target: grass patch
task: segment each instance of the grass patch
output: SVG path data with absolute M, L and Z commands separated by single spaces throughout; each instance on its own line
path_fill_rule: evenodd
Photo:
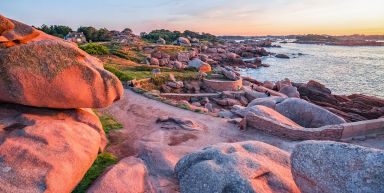
M 101 123 L 106 134 L 108 135 L 111 130 L 117 130 L 123 128 L 123 125 L 117 121 L 110 115 L 106 113 L 101 114 L 103 115 L 99 115 L 99 120 L 100 118 Z
M 103 173 L 106 168 L 118 162 L 117 158 L 113 155 L 109 153 L 102 153 L 97 156 L 97 158 L 91 167 L 87 172 L 82 180 L 72 192 L 73 193 L 84 193 L 97 178 L 98 177 Z

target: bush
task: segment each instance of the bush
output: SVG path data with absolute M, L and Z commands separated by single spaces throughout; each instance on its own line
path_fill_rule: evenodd
M 82 180 L 72 192 L 73 193 L 84 193 L 97 178 L 98 177 L 103 173 L 106 168 L 118 162 L 117 158 L 113 155 L 109 153 L 102 153 L 97 156 L 97 158 L 91 167 L 87 172 Z
M 89 43 L 87 44 L 81 45 L 80 48 L 81 49 L 88 53 L 88 54 L 99 55 L 104 55 L 109 53 L 109 49 L 105 46 L 99 44 L 93 43 Z

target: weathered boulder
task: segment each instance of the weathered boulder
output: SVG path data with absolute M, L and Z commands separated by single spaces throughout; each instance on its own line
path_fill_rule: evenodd
M 276 105 L 275 110 L 302 126 L 309 128 L 316 128 L 328 125 L 339 124 L 346 123 L 344 119 L 319 106 L 310 103 L 304 100 L 295 98 L 289 98 Z
M 150 58 L 150 65 L 157 66 L 161 65 L 160 64 L 160 63 L 159 59 L 155 58 Z
M 269 81 L 264 81 L 263 84 L 264 87 L 272 90 L 275 86 L 275 84 L 273 82 Z
M 166 40 L 162 39 L 164 38 L 159 37 L 158 41 L 157 39 L 157 44 L 164 45 L 166 44 Z
M 290 167 L 289 154 L 273 146 L 261 142 L 253 141 L 245 141 L 247 142 L 234 143 L 230 144 L 226 143 L 214 145 L 185 156 L 178 162 L 175 168 L 175 172 L 179 180 L 180 192 L 185 193 L 226 193 L 224 192 L 239 193 L 268 192 L 299 192 L 299 191 L 292 178 L 290 171 Z
M 291 98 L 300 98 L 300 93 L 298 91 L 297 87 L 291 86 L 285 86 L 278 91 L 281 93 L 282 93 Z
M 188 38 L 180 37 L 177 39 L 177 44 L 183 46 L 191 46 L 190 40 Z
M 0 44 L 6 44 L 7 48 L 0 49 L 0 102 L 9 102 L 38 107 L 61 108 L 99 108 L 108 106 L 121 97 L 123 93 L 123 88 L 121 83 L 115 75 L 103 69 L 102 63 L 98 60 L 79 49 L 76 45 L 43 33 L 24 24 L 6 19 L 14 24 L 15 28 L 11 31 L 7 30 L 2 32 Z M 28 36 L 27 32 L 32 34 L 37 33 L 37 36 Z M 2 21 L 0 25 L 4 25 Z
M 194 59 L 188 62 L 188 67 L 190 68 L 194 68 L 200 71 L 201 72 L 210 72 L 212 70 L 210 65 L 209 64 L 204 62 L 197 58 Z
M 265 106 L 270 108 L 275 109 L 277 103 L 280 103 L 286 99 L 286 98 L 274 96 L 272 96 L 270 97 L 262 98 L 258 98 L 251 101 L 247 106 L 247 107 L 251 107 L 256 105 L 260 105 Z
M 100 150 L 103 150 L 107 143 L 105 135 L 98 117 L 89 109 L 56 110 L 41 108 L 35 108 L 13 104 L 1 104 L 0 111 L 0 192 L 26 193 L 39 192 L 71 192 L 80 181 L 92 164 Z
M 257 106 L 250 107 L 248 111 L 245 116 L 247 123 L 247 125 L 251 127 L 256 129 L 261 128 L 264 130 L 275 130 L 288 128 L 297 129 L 303 129 L 303 127 L 294 122 L 288 118 L 284 116 L 272 109 L 264 106 L 255 105 Z
M 190 53 L 188 52 L 181 52 L 177 53 L 177 60 L 180 62 L 188 62 L 190 59 Z
M 291 81 L 287 78 L 284 78 L 286 79 L 276 82 L 276 86 L 278 91 L 282 89 L 283 87 L 288 86 L 292 86 L 292 85 Z
M 343 143 L 332 142 L 328 141 L 307 141 L 296 145 L 291 156 L 292 169 L 291 169 L 295 182 L 303 193 L 321 192 L 334 193 L 347 193 L 351 192 L 356 193 L 360 192 L 369 193 L 376 193 L 384 191 L 384 151 L 376 149 Z
M 269 97 L 264 93 L 255 91 L 248 87 L 244 87 L 245 95 L 246 98 L 250 101 L 251 101 L 258 98 L 262 98 Z
M 148 193 L 153 192 L 150 182 L 148 180 L 148 172 L 147 168 L 142 160 L 138 158 L 132 157 L 128 157 L 123 159 L 113 166 L 94 182 L 92 186 L 87 190 L 87 193 L 104 193 L 108 192 L 121 193 L 135 193 L 144 192 Z

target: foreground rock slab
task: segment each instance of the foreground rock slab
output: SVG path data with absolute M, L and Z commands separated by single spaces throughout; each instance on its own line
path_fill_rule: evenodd
M 247 141 L 245 142 L 226 144 L 219 144 L 208 147 L 200 151 L 195 152 L 184 157 L 177 163 L 175 170 L 177 176 L 179 180 L 180 188 L 180 192 L 185 193 L 222 193 L 229 192 L 233 193 L 274 192 L 300 192 L 294 182 L 290 170 L 289 154 L 273 146 L 261 142 L 253 141 Z
M 376 149 L 342 143 L 323 141 L 308 141 L 297 145 L 294 150 L 291 156 L 292 169 L 292 173 L 296 183 L 303 193 L 323 192 L 332 193 L 347 193 L 351 192 L 378 193 L 384 191 L 384 151 Z
M 0 29 L 6 29 L 0 31 L 0 102 L 6 102 L 38 107 L 61 108 L 67 109 L 72 108 L 99 108 L 108 106 L 121 97 L 123 93 L 123 88 L 118 78 L 111 73 L 103 69 L 102 62 L 79 49 L 76 45 L 46 34 L 27 25 L 6 18 L 1 16 L 0 21 Z
M 48 193 L 64 193 L 72 191 L 90 167 L 95 159 L 99 151 L 104 149 L 106 142 L 105 135 L 98 117 L 89 110 L 85 109 L 67 110 L 56 110 L 40 108 L 35 108 L 18 105 L 8 104 L 0 104 L 0 192 L 25 193 L 47 192 Z
M 315 128 L 324 126 L 331 125 L 346 123 L 346 121 L 342 118 L 319 106 L 310 103 L 304 100 L 295 98 L 289 98 L 278 104 L 276 106 L 275 110 L 290 119 L 302 126 L 308 128 Z
M 140 159 L 133 157 L 125 158 L 111 168 L 100 177 L 94 183 L 87 191 L 87 193 L 104 193 L 108 192 L 123 193 L 139 193 L 143 192 L 148 193 L 153 192 L 150 187 L 150 183 L 148 181 L 148 172 L 144 162 Z

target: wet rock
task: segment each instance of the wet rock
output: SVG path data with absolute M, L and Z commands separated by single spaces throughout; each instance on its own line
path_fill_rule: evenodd
M 289 98 L 276 105 L 276 111 L 287 117 L 300 125 L 304 127 L 311 128 L 315 128 L 324 126 L 328 125 L 339 124 L 345 123 L 345 120 L 342 118 L 319 106 L 310 103 L 304 100 L 300 99 L 293 98 Z
M 1 104 L 0 111 L 0 192 L 13 192 L 18 193 L 41 192 L 71 192 L 83 177 L 96 158 L 97 154 L 105 148 L 107 141 L 101 124 L 97 116 L 89 109 L 56 110 L 43 108 L 36 108 L 12 104 Z
M 177 164 L 175 168 L 176 177 L 179 179 L 180 191 L 184 193 L 221 193 L 230 192 L 234 193 L 259 192 L 299 192 L 299 191 L 292 178 L 290 171 L 290 163 L 288 153 L 270 145 L 261 142 L 251 141 L 230 144 L 224 143 L 211 146 L 183 157 Z
M 318 192 L 341 193 L 354 192 L 377 193 L 384 189 L 384 151 L 355 145 L 325 141 L 307 141 L 296 145 L 291 156 L 292 172 L 295 181 L 302 193 Z
M 278 54 L 274 56 L 277 58 L 287 59 L 291 58 L 287 55 L 285 54 Z

